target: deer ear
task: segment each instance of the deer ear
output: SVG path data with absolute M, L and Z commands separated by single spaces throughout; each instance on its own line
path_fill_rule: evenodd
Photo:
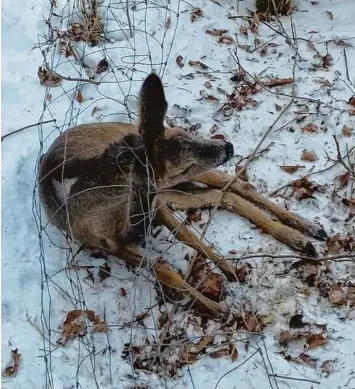
M 159 136 L 164 133 L 164 120 L 167 109 L 167 104 L 162 83 L 159 77 L 155 73 L 151 73 L 145 80 L 142 86 L 140 94 L 140 119 L 138 128 L 140 134 L 147 149 L 151 147 Z

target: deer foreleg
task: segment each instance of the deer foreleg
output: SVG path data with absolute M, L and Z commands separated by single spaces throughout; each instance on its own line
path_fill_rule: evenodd
M 272 236 L 279 241 L 296 250 L 304 252 L 309 255 L 316 255 L 316 251 L 312 243 L 303 235 L 298 231 L 282 224 L 277 220 L 272 219 L 270 216 L 237 194 L 230 192 L 225 192 L 221 201 L 220 206 L 228 210 L 249 220 L 262 229 L 266 233 Z M 171 202 L 175 209 L 179 210 L 193 208 L 213 207 L 217 205 L 221 199 L 222 191 L 217 189 L 200 189 L 185 193 L 171 190 L 164 192 L 164 197 L 167 202 Z
M 273 214 L 283 223 L 307 235 L 315 238 L 319 240 L 326 240 L 327 235 L 322 226 L 301 217 L 277 205 L 253 190 L 251 185 L 243 182 L 237 181 L 230 187 L 229 191 L 233 192 L 248 201 L 267 210 Z M 199 182 L 220 189 L 224 188 L 226 184 L 232 180 L 233 176 L 229 174 L 219 172 L 215 170 L 211 170 L 201 174 L 193 178 L 193 181 Z

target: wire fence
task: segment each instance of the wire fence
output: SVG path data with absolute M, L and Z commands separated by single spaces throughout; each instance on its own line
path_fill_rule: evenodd
M 50 133 L 40 124 L 38 130 L 39 152 L 35 170 L 36 176 L 40 158 L 55 137 L 70 127 L 93 120 L 98 121 L 116 121 L 132 123 L 137 119 L 137 92 L 145 76 L 154 70 L 163 78 L 169 63 L 174 42 L 177 38 L 177 31 L 182 10 L 192 10 L 193 6 L 181 0 L 131 1 L 121 1 L 105 0 L 102 4 L 94 0 L 60 1 L 51 0 L 45 20 L 49 32 L 38 37 L 36 48 L 43 54 L 43 63 L 38 75 L 45 88 L 42 114 L 38 122 L 56 121 Z M 111 331 L 97 337 L 91 330 L 82 334 L 66 349 L 57 341 L 62 332 L 58 328 L 58 312 L 72 310 L 89 311 L 92 307 L 92 300 L 86 280 L 92 266 L 78 266 L 78 259 L 82 259 L 81 254 L 69 238 L 49 227 L 39 204 L 36 184 L 33 191 L 33 213 L 37 224 L 39 245 L 39 260 L 41 268 L 41 332 L 43 336 L 42 356 L 45 365 L 46 389 L 58 388 L 58 382 L 69 388 L 148 387 L 170 387 L 164 376 L 143 380 L 134 368 L 134 362 L 131 354 L 131 371 L 121 367 L 122 362 L 114 345 L 123 346 L 115 338 L 119 331 L 125 331 L 123 337 L 129 340 L 122 348 L 140 343 L 145 348 L 144 341 L 147 331 L 159 338 L 158 324 L 152 315 L 151 329 L 143 325 L 139 317 L 140 312 L 136 305 L 136 295 L 138 288 L 143 288 L 143 293 L 147 292 L 150 304 L 145 313 L 156 308 L 155 294 L 152 281 L 140 271 L 136 271 L 132 278 L 127 276 L 134 290 L 132 299 L 131 320 L 127 322 L 109 322 L 113 315 L 106 310 L 113 307 L 101 299 L 100 314 Z M 230 343 L 240 341 L 249 345 L 255 350 L 243 361 L 216 382 L 216 388 L 223 386 L 223 378 L 258 355 L 266 372 L 274 372 L 261 334 L 248 335 L 247 339 L 231 338 Z M 186 317 L 178 317 L 170 331 L 176 331 L 186 325 Z M 151 363 L 163 365 L 160 347 L 156 347 Z M 194 339 L 183 332 L 174 347 L 181 346 Z M 277 381 L 267 373 L 271 388 L 278 388 Z M 189 368 L 190 385 L 195 388 L 193 376 Z M 56 255 L 61 265 L 53 265 L 53 259 Z M 123 280 L 125 276 L 118 273 L 117 279 Z M 97 296 L 99 292 L 95 289 L 90 292 Z M 93 324 L 87 321 L 87 329 Z

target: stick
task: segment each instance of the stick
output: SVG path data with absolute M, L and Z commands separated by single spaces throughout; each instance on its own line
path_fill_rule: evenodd
M 40 125 L 47 124 L 47 123 L 56 122 L 56 119 L 52 119 L 44 122 L 40 122 L 30 125 L 23 127 L 19 129 L 13 131 L 2 136 L 1 137 L 1 141 L 2 141 L 6 138 L 12 135 L 20 132 L 26 129 Z

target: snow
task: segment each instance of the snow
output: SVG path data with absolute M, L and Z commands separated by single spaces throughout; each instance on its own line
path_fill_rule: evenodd
M 22 355 L 17 377 L 3 378 L 2 387 L 6 389 L 20 388 L 127 388 L 141 385 L 150 388 L 281 388 L 355 388 L 355 316 L 351 308 L 334 306 L 314 288 L 310 288 L 297 277 L 287 261 L 256 258 L 249 261 L 253 269 L 245 284 L 226 284 L 226 303 L 234 310 L 250 309 L 267 316 L 270 323 L 260 335 L 234 334 L 239 354 L 237 361 L 204 357 L 196 363 L 182 369 L 177 377 L 167 380 L 145 371 L 134 372 L 128 360 L 120 358 L 125 344 L 142 345 L 159 337 L 157 322 L 160 312 L 156 304 L 156 292 L 147 273 L 128 270 L 123 262 L 110 258 L 111 276 L 100 283 L 97 273 L 103 259 L 93 259 L 83 252 L 74 259 L 81 265 L 94 265 L 95 284 L 85 278 L 88 274 L 85 268 L 68 268 L 67 263 L 77 248 L 70 249 L 62 234 L 47 222 L 39 207 L 35 192 L 36 166 L 42 144 L 44 152 L 62 129 L 78 124 L 96 121 L 135 121 L 137 102 L 135 97 L 146 74 L 154 69 L 162 75 L 169 104 L 168 117 L 185 127 L 199 123 L 198 136 L 210 137 L 213 124 L 234 144 L 236 157 L 223 168 L 232 173 L 239 158 L 250 154 L 262 136 L 278 116 L 275 105 L 285 106 L 290 100 L 293 86 L 282 86 L 270 93 L 263 91 L 251 96 L 258 104 L 233 113 L 231 120 L 224 120 L 216 111 L 226 99 L 217 87 L 231 94 L 233 85 L 229 78 L 237 67 L 231 53 L 235 46 L 217 43 L 218 38 L 205 33 L 206 29 L 223 28 L 234 38 L 237 32 L 239 45 L 253 45 L 257 36 L 260 45 L 270 40 L 279 46 L 269 47 L 265 56 L 238 48 L 239 63 L 250 73 L 266 79 L 291 78 L 295 52 L 285 39 L 261 23 L 256 37 L 240 35 L 239 26 L 249 27 L 244 19 L 228 19 L 228 15 L 247 15 L 247 9 L 253 9 L 252 1 L 221 0 L 219 5 L 210 0 L 195 0 L 194 6 L 203 9 L 203 16 L 190 23 L 191 4 L 182 1 L 137 3 L 135 12 L 131 10 L 131 24 L 135 26 L 134 37 L 130 36 L 124 4 L 105 0 L 101 6 L 102 18 L 109 41 L 98 47 L 77 43 L 89 73 L 104 56 L 114 70 L 97 76 L 98 85 L 65 81 L 56 88 L 41 87 L 36 71 L 43 62 L 42 49 L 48 49 L 47 60 L 51 68 L 61 75 L 88 79 L 83 67 L 59 53 L 56 45 L 44 46 L 44 34 L 48 34 L 48 27 L 42 20 L 50 15 L 50 2 L 16 2 L 4 0 L 2 10 L 2 135 L 31 124 L 52 119 L 57 121 L 26 129 L 2 141 L 2 367 L 9 363 L 11 350 L 17 348 Z M 336 159 L 333 134 L 337 135 L 343 152 L 354 145 L 354 135 L 346 139 L 341 132 L 343 126 L 355 127 L 355 117 L 348 114 L 348 100 L 354 93 L 355 74 L 352 65 L 355 60 L 353 29 L 355 10 L 351 0 L 319 1 L 298 0 L 292 18 L 298 38 L 298 52 L 304 61 L 297 61 L 295 95 L 321 101 L 320 107 L 306 99 L 298 99 L 276 126 L 275 130 L 295 118 L 295 111 L 309 110 L 303 123 L 294 122 L 281 131 L 272 131 L 263 145 L 271 148 L 248 167 L 249 180 L 266 196 L 285 184 L 310 172 L 326 168 L 326 153 Z M 239 217 L 220 210 L 215 217 L 205 238 L 224 254 L 235 249 L 239 255 L 246 253 L 293 253 Z M 326 192 L 306 201 L 273 199 L 300 215 L 320 222 L 330 235 L 354 233 L 353 220 L 347 221 L 348 208 L 331 197 L 335 177 L 345 172 L 341 165 L 310 178 L 320 184 L 329 184 Z M 282 329 L 288 330 L 289 318 L 297 312 L 303 312 L 305 322 L 327 326 L 328 340 L 326 344 L 306 353 L 317 360 L 316 367 L 286 361 L 275 338 Z M 93 333 L 58 347 L 59 327 L 72 309 L 91 309 L 108 323 L 110 330 L 107 334 Z M 186 272 L 189 264 L 183 259 L 189 250 L 180 245 L 171 245 L 172 239 L 164 229 L 154 242 L 155 249 L 148 247 L 153 260 L 162 253 L 172 266 Z M 187 336 L 193 338 L 216 333 L 215 345 L 226 340 L 218 324 L 211 321 L 207 329 L 191 324 L 192 315 L 178 309 L 173 319 L 173 328 L 185 328 Z M 63 18 L 52 16 L 51 23 L 65 30 L 70 15 L 77 14 L 73 1 L 58 0 L 54 12 Z M 331 265 L 332 281 L 355 280 L 355 263 L 343 262 Z M 307 42 L 310 38 L 322 56 L 332 54 L 332 65 L 327 69 L 311 70 L 312 65 L 321 62 Z M 303 133 L 300 129 L 309 122 L 327 128 L 327 132 Z M 153 306 L 142 327 L 131 321 L 134 316 Z M 300 160 L 303 149 L 314 150 L 318 158 L 314 163 Z M 280 170 L 279 165 L 306 165 L 292 175 Z M 343 46 L 333 42 L 340 39 L 350 44 L 346 49 L 350 82 L 347 78 Z M 321 372 L 320 365 L 330 359 L 333 372 L 328 376 Z M 296 343 L 286 350 L 286 354 L 299 355 L 303 344 Z M 201 61 L 210 68 L 205 71 L 189 65 L 188 60 Z M 290 17 L 281 17 L 287 35 L 292 36 Z M 201 90 L 218 98 L 219 102 L 201 99 Z M 209 215 L 204 210 L 202 222 L 194 227 L 200 232 Z M 73 99 L 79 87 L 83 96 L 82 104 Z M 268 378 L 269 373 L 303 380 Z M 183 56 L 184 68 L 176 66 L 177 55 Z M 321 78 L 329 81 L 332 87 L 322 87 Z M 209 79 L 213 88 L 203 87 Z M 250 345 L 248 352 L 244 345 L 247 338 Z M 39 224 L 46 228 L 40 235 Z M 40 48 L 31 49 L 38 41 Z M 317 245 L 323 252 L 324 243 Z M 166 29 L 168 16 L 171 26 Z

